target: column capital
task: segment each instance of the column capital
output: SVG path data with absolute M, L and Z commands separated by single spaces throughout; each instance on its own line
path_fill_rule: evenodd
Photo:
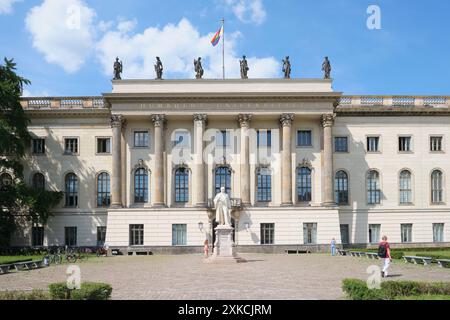
M 207 114 L 194 114 L 193 116 L 194 122 L 203 122 L 203 124 L 205 124 L 207 120 Z
M 163 126 L 166 121 L 166 116 L 163 114 L 155 114 L 151 116 L 152 121 L 155 127 L 163 127 Z
M 110 123 L 112 128 L 122 128 L 125 124 L 126 123 L 125 119 L 122 115 L 114 114 L 112 116 L 111 114 Z
M 291 126 L 294 119 L 294 114 L 290 113 L 283 113 L 280 117 L 280 122 L 283 127 L 287 126 Z
M 334 114 L 323 114 L 321 117 L 321 122 L 323 127 L 331 127 L 333 126 L 336 115 Z
M 252 115 L 250 114 L 239 114 L 237 119 L 239 123 L 241 128 L 243 127 L 247 127 L 246 128 L 250 127 L 250 123 L 252 119 Z

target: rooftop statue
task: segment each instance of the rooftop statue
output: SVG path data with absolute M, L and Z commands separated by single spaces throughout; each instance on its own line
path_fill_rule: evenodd
M 328 57 L 325 57 L 325 59 L 322 65 L 322 71 L 324 71 L 324 79 L 330 79 L 331 71 L 331 65 L 329 59 L 328 61 Z
M 248 79 L 248 74 L 247 74 L 249 70 L 248 64 L 246 58 L 245 54 L 243 57 L 243 60 L 240 60 L 240 67 L 241 79 Z
M 156 74 L 156 79 L 158 80 L 162 80 L 163 70 L 163 66 L 161 61 L 159 57 L 156 57 L 156 64 L 154 66 Z
M 113 80 L 120 80 L 121 78 L 121 74 L 123 70 L 123 66 L 121 60 L 120 62 L 118 57 L 116 57 L 116 61 L 115 61 L 113 66 L 114 72 L 114 76 Z
M 196 74 L 196 79 L 201 79 L 204 73 L 204 71 L 201 62 L 201 57 L 199 57 L 198 60 L 195 60 L 194 58 L 194 66 Z
M 283 68 L 282 70 L 284 73 L 284 78 L 286 79 L 290 79 L 291 68 L 291 64 L 289 60 L 289 56 L 285 56 L 287 57 L 283 60 L 282 59 L 283 64 Z

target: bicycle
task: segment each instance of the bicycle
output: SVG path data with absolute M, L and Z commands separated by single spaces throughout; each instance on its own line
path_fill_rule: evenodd
M 70 263 L 74 263 L 78 261 L 79 260 L 81 261 L 87 259 L 87 257 L 86 256 L 82 254 L 82 250 L 81 249 L 69 248 L 67 251 L 66 256 L 66 260 Z
M 44 256 L 44 261 L 47 260 L 48 264 L 48 265 L 53 264 L 61 264 L 62 262 L 62 257 L 61 253 L 60 248 L 53 249 L 52 248 L 48 254 Z

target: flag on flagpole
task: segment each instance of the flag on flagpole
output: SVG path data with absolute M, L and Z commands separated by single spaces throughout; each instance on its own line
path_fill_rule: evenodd
M 221 26 L 221 27 L 216 33 L 213 38 L 212 37 L 211 43 L 214 47 L 218 44 L 220 40 L 223 35 L 223 26 Z

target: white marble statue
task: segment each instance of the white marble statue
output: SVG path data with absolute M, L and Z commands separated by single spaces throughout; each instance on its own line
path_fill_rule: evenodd
M 219 224 L 220 225 L 231 226 L 231 201 L 228 195 L 225 191 L 225 187 L 221 187 L 220 189 L 220 193 L 217 194 L 214 199 L 214 205 L 216 209 L 216 220 Z

